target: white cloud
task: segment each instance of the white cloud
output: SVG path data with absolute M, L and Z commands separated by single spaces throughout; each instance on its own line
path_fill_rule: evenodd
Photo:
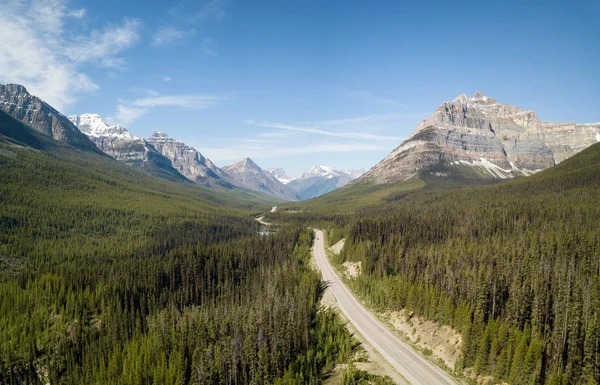
M 74 23 L 85 16 L 85 10 L 70 10 L 64 0 L 9 0 L 7 4 L 3 4 L 0 13 L 0 35 L 2 39 L 0 46 L 0 81 L 23 84 L 32 93 L 42 98 L 60 110 L 77 99 L 81 94 L 95 90 L 99 86 L 80 69 L 82 64 L 91 62 L 102 67 L 122 67 L 126 62 L 117 55 L 137 41 L 140 22 L 136 20 L 125 20 L 122 25 L 82 34 L 75 33 Z
M 403 140 L 403 138 L 396 136 L 383 135 L 366 132 L 350 131 L 339 131 L 327 130 L 319 127 L 320 124 L 315 124 L 312 126 L 283 124 L 267 122 L 259 122 L 251 120 L 246 120 L 245 123 L 251 125 L 262 127 L 273 128 L 290 131 L 334 137 L 352 139 L 370 140 L 385 141 L 390 140 L 399 141 Z M 338 121 L 325 121 L 323 125 L 332 124 L 332 122 L 342 122 L 343 120 Z
M 121 124 L 125 125 L 125 126 L 134 121 L 143 115 L 147 112 L 147 108 L 142 108 L 134 106 L 131 106 L 120 104 L 117 107 L 117 112 L 114 120 Z
M 221 102 L 228 99 L 224 97 L 208 95 L 161 95 L 154 91 L 149 90 L 145 90 L 148 96 L 130 101 L 121 101 L 117 107 L 117 112 L 114 120 L 126 126 L 146 113 L 152 108 L 165 107 L 171 107 L 189 110 L 196 110 L 212 108 Z
M 102 31 L 93 30 L 89 36 L 81 37 L 77 38 L 74 43 L 67 47 L 65 51 L 67 57 L 78 63 L 94 62 L 99 63 L 105 67 L 121 67 L 125 65 L 125 59 L 113 56 L 136 43 L 139 39 L 139 30 L 142 24 L 140 20 L 136 19 L 126 19 L 122 26 L 108 27 Z
M 189 35 L 194 33 L 194 30 L 184 30 L 169 26 L 161 26 L 154 34 L 152 40 L 152 45 L 157 46 L 163 46 L 174 42 L 182 39 Z
M 319 144 L 313 144 L 301 146 L 291 146 L 267 145 L 264 143 L 253 143 L 249 142 L 245 145 L 240 147 L 202 148 L 202 152 L 213 161 L 219 163 L 238 160 L 245 157 L 250 157 L 254 159 L 277 157 L 292 155 L 296 155 L 316 153 L 330 153 L 334 152 L 338 153 L 349 152 L 366 152 L 388 150 L 386 147 L 374 144 L 330 142 Z
M 186 109 L 206 109 L 215 106 L 217 103 L 226 99 L 218 96 L 202 95 L 166 95 L 162 96 L 153 96 L 135 100 L 132 104 L 139 107 L 163 107 L 167 106 L 172 107 L 178 107 Z
M 86 9 L 84 8 L 77 10 L 72 10 L 67 13 L 68 16 L 73 17 L 79 19 L 83 18 L 86 14 Z
M 171 81 L 171 77 L 170 76 L 166 76 L 164 77 L 163 78 L 163 82 L 169 82 Z

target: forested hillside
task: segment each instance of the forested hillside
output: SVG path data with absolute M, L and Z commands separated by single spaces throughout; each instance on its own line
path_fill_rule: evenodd
M 198 186 L 175 184 L 147 176 L 104 156 L 84 153 L 52 141 L 12 120 L 0 120 L 0 384 L 220 384 L 317 383 L 336 360 L 345 360 L 351 349 L 351 338 L 333 312 L 317 310 L 323 284 L 307 266 L 312 234 L 296 225 L 262 238 L 250 213 L 258 207 L 256 201 L 243 201 L 241 193 L 222 191 L 221 195 Z
M 423 317 L 456 327 L 466 340 L 461 368 L 481 375 L 492 375 L 495 382 L 505 381 L 510 384 L 596 384 L 600 382 L 600 194 L 600 145 L 596 145 L 555 167 L 531 177 L 497 185 L 459 188 L 430 188 L 388 195 L 381 203 L 359 209 L 352 215 L 327 215 L 325 207 L 318 208 L 318 199 L 312 203 L 309 210 L 293 214 L 273 214 L 271 220 L 317 224 L 329 228 L 332 243 L 343 237 L 347 239 L 339 261 L 361 261 L 363 273 L 354 281 L 354 288 L 377 309 L 410 309 Z

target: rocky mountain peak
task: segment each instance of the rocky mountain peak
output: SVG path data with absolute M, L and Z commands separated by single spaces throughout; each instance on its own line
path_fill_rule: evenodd
M 497 104 L 496 100 L 487 96 L 480 91 L 476 91 L 473 95 L 469 100 L 471 102 L 485 104 Z
M 236 164 L 238 168 L 252 169 L 253 170 L 259 169 L 262 171 L 258 165 L 251 159 L 248 157 L 243 158 L 243 159 L 236 163 L 234 163 L 235 166 Z
M 183 175 L 193 182 L 204 185 L 220 184 L 230 187 L 230 177 L 206 158 L 196 149 L 182 142 L 171 137 L 167 133 L 156 131 L 146 140 L 151 144 L 164 156 L 171 160 L 174 167 Z
M 286 185 L 281 182 L 274 176 L 270 173 L 265 171 L 249 158 L 247 157 L 239 161 L 224 167 L 223 171 L 230 176 L 236 185 L 256 191 L 268 194 L 281 199 L 290 200 L 298 200 L 297 193 Z
M 0 84 L 0 89 L 2 93 L 9 92 L 17 95 L 21 95 L 21 94 L 29 96 L 30 95 L 26 88 L 23 85 L 10 83 L 8 84 Z
M 69 116 L 69 120 L 90 138 L 113 137 L 122 139 L 128 141 L 132 141 L 140 139 L 129 132 L 125 127 L 118 125 L 109 125 L 97 114 L 87 113 L 85 114 Z
M 454 102 L 462 103 L 466 103 L 469 101 L 469 97 L 468 97 L 465 93 L 461 94 L 451 101 Z
M 77 128 L 73 123 L 58 111 L 48 104 L 36 96 L 30 94 L 24 86 L 16 84 L 0 84 L 0 109 L 10 116 L 35 130 L 60 142 L 72 145 L 78 148 L 90 151 L 100 152 L 92 142 L 81 132 Z
M 461 94 L 452 101 L 442 103 L 432 115 L 422 121 L 408 138 L 387 157 L 363 176 L 361 180 L 375 180 L 379 183 L 387 183 L 407 180 L 423 170 L 434 169 L 471 168 L 470 175 L 476 174 L 481 177 L 504 178 L 527 175 L 552 166 L 582 150 L 600 139 L 600 125 L 583 125 L 572 123 L 550 123 L 539 120 L 535 111 L 527 110 L 508 104 L 502 104 L 478 90 L 471 97 Z M 438 175 L 445 172 L 436 171 Z
M 151 134 L 151 138 L 169 139 L 172 139 L 169 135 L 163 132 L 158 131 L 154 131 L 152 135 Z

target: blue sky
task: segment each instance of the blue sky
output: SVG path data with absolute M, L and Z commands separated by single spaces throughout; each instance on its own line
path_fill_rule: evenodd
M 283 167 L 293 177 L 317 163 L 342 168 L 369 168 L 384 157 L 443 101 L 479 90 L 501 102 L 536 110 L 541 119 L 552 121 L 600 122 L 600 6 L 598 1 L 411 2 L 395 1 L 263 1 L 259 0 L 153 1 L 0 0 L 0 81 L 20 83 L 67 114 L 96 112 L 113 122 L 125 125 L 134 135 L 147 136 L 158 129 L 195 147 L 221 166 L 248 155 L 263 167 Z

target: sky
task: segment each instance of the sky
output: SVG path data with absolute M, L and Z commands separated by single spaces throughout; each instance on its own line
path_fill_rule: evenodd
M 121 124 L 138 136 L 146 137 L 159 130 L 196 148 L 221 167 L 247 156 L 263 167 L 282 167 L 293 177 L 317 164 L 340 168 L 371 168 L 406 138 L 420 121 L 433 113 L 440 103 L 479 90 L 498 101 L 537 111 L 540 118 L 547 121 L 600 122 L 600 1 L 415 1 L 331 1 L 245 0 L 156 1 L 0 0 L 0 82 L 21 84 L 65 114 L 98 113 L 112 124 Z

